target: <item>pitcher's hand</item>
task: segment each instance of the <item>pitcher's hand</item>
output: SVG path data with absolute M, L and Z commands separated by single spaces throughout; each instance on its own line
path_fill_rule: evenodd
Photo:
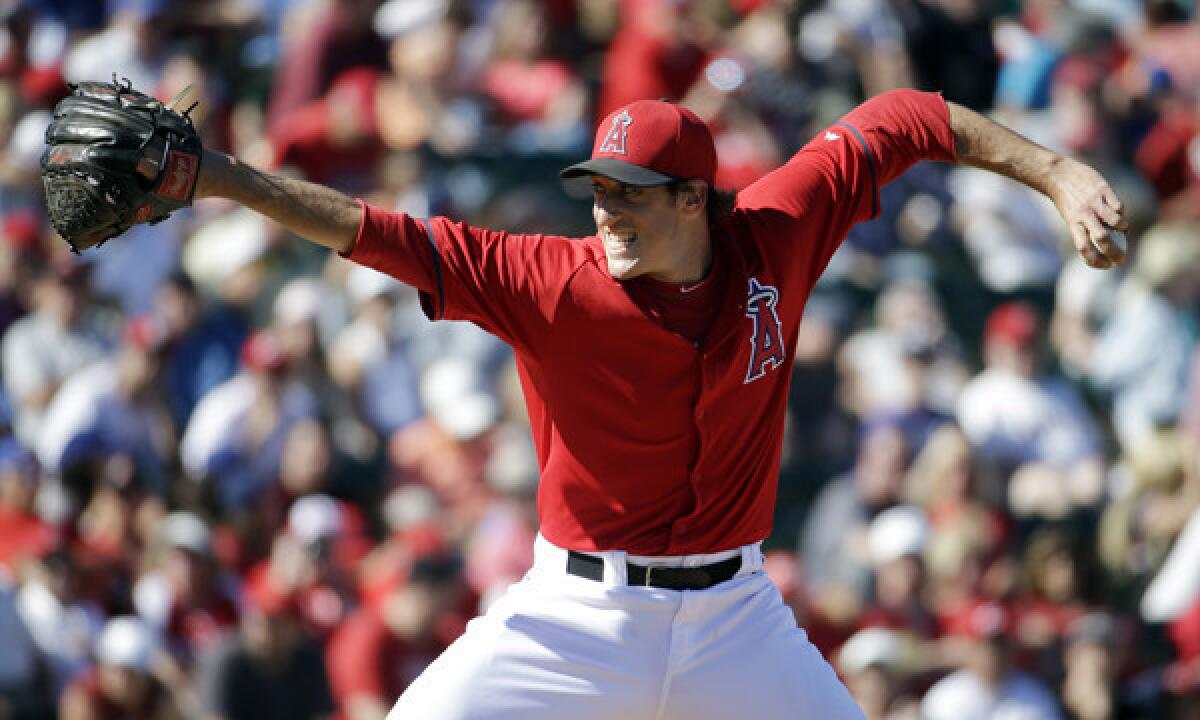
M 1070 158 L 1060 157 L 1046 179 L 1048 193 L 1069 228 L 1075 248 L 1088 265 L 1095 268 L 1111 268 L 1124 262 L 1127 254 L 1123 236 L 1129 226 L 1124 217 L 1124 206 L 1107 181 L 1091 167 Z

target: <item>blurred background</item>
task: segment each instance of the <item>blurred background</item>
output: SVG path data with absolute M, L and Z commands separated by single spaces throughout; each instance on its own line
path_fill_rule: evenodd
M 217 200 L 74 257 L 46 225 L 38 164 L 50 111 L 72 82 L 122 77 L 165 100 L 185 89 L 207 144 L 261 166 L 330 185 L 384 207 L 515 231 L 590 234 L 589 201 L 561 187 L 556 170 L 589 154 L 594 121 L 631 99 L 669 97 L 699 112 L 716 131 L 721 186 L 736 190 L 772 169 L 858 101 L 896 86 L 935 90 L 1101 170 L 1121 193 L 1132 225 L 1132 259 L 1119 271 L 1092 271 L 1076 259 L 1052 206 L 1023 187 L 968 168 L 923 163 L 883 190 L 881 217 L 853 230 L 809 302 L 798 343 L 775 534 L 766 542 L 769 574 L 871 718 L 1200 718 L 1200 104 L 1200 23 L 1187 0 L 9 0 L 0 2 L 0 718 L 380 718 L 408 683 L 531 563 L 538 472 L 509 349 L 468 324 L 426 322 L 411 289 L 293 238 L 279 226 Z

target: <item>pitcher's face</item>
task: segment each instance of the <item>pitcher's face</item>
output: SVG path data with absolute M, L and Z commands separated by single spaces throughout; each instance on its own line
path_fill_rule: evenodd
M 628 280 L 644 275 L 667 281 L 687 281 L 695 278 L 676 278 L 684 270 L 681 266 L 689 251 L 680 232 L 679 198 L 662 185 L 652 186 L 634 186 L 595 174 L 592 178 L 593 215 L 605 252 L 610 273 L 616 280 Z

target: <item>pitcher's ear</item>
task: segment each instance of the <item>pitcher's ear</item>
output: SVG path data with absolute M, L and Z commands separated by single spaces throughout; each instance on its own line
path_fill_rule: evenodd
M 690 181 L 680 190 L 680 194 L 687 209 L 702 209 L 704 205 L 707 195 L 707 185 L 702 181 Z

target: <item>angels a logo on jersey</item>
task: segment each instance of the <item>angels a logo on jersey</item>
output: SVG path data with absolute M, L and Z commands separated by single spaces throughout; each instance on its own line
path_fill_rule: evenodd
M 626 154 L 626 145 L 628 129 L 633 122 L 632 117 L 624 110 L 613 118 L 612 123 L 608 131 L 596 152 L 601 153 Z
M 747 384 L 764 376 L 768 369 L 773 369 L 782 365 L 785 358 L 781 324 L 776 309 L 779 299 L 779 292 L 775 286 L 763 285 L 753 276 L 750 280 L 745 314 L 752 320 L 751 349 L 749 365 L 744 383 Z

